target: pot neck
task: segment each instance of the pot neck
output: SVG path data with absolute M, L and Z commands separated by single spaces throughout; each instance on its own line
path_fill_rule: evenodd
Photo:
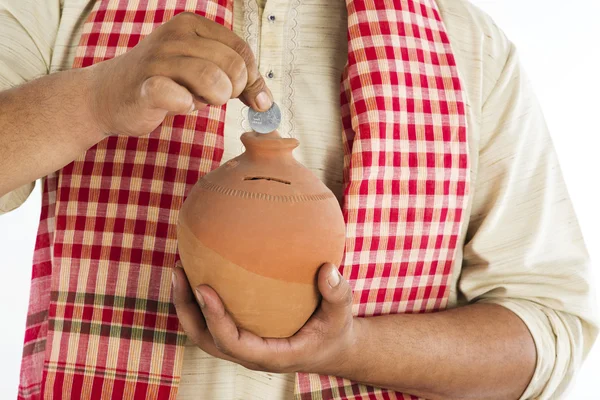
M 261 134 L 253 131 L 251 132 L 246 132 L 241 136 L 241 140 L 246 149 L 245 151 L 250 158 L 259 157 L 293 157 L 292 154 L 293 150 L 299 145 L 299 140 L 292 138 L 282 138 L 277 131 L 275 131 L 265 134 Z

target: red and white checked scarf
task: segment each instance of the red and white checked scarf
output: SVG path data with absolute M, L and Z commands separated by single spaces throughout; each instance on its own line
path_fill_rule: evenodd
M 71 164 L 44 179 L 43 204 L 34 258 L 31 292 L 18 399 L 175 399 L 181 371 L 185 339 L 171 302 L 171 269 L 178 258 L 175 223 L 185 196 L 199 177 L 220 165 L 222 156 L 225 107 L 211 107 L 194 115 L 170 117 L 146 138 L 110 137 L 99 143 Z M 346 254 L 340 269 L 354 287 L 354 314 L 362 317 L 385 314 L 427 312 L 446 308 L 451 274 L 467 199 L 469 183 L 465 107 L 459 76 L 445 28 L 434 0 L 347 0 L 349 55 L 341 86 L 341 105 L 344 133 L 344 214 L 347 226 Z M 182 11 L 193 11 L 231 28 L 233 0 L 99 0 L 85 24 L 74 67 L 84 67 L 123 54 L 156 27 Z M 411 397 L 333 377 L 298 373 L 295 390 L 300 398 L 372 399 L 407 398 Z

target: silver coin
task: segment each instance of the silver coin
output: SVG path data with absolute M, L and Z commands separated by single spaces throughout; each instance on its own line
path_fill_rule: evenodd
M 264 112 L 258 112 L 249 107 L 248 112 L 248 116 L 250 127 L 256 132 L 264 134 L 269 133 L 277 129 L 281 122 L 281 113 L 279 108 L 275 102 L 273 102 L 272 107 L 268 110 Z

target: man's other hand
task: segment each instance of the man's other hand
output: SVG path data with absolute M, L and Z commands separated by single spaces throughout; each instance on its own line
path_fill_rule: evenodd
M 193 13 L 181 13 L 159 27 L 127 53 L 90 67 L 93 71 L 93 82 L 89 105 L 95 121 L 106 135 L 113 134 L 140 136 L 152 132 L 168 114 L 184 114 L 204 108 L 208 104 L 217 106 L 225 104 L 229 99 L 239 97 L 242 102 L 258 111 L 264 111 L 271 107 L 272 96 L 259 72 L 252 52 L 246 42 L 224 26 Z

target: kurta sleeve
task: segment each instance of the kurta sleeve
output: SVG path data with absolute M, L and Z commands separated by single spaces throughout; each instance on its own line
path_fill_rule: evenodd
M 49 73 L 52 54 L 58 28 L 60 15 L 60 0 L 0 0 L 0 92 Z M 0 215 L 19 207 L 27 198 L 33 189 L 34 181 L 0 197 Z
M 537 354 L 535 373 L 522 399 L 556 398 L 563 394 L 588 353 L 598 333 L 597 313 L 590 272 L 590 262 L 541 109 L 519 62 L 514 46 L 506 40 L 503 67 L 482 108 L 479 159 L 475 176 L 473 206 L 465 244 L 463 266 L 458 285 L 459 293 L 468 302 L 496 303 L 509 309 L 522 319 L 530 331 L 535 343 Z

